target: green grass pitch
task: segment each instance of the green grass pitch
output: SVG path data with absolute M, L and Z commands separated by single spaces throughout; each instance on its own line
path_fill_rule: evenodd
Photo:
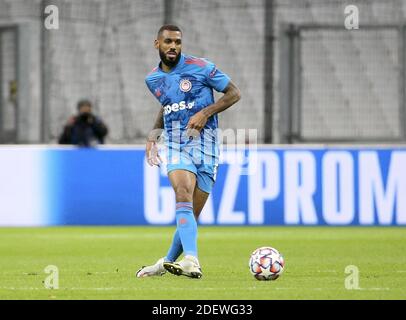
M 0 228 L 0 299 L 197 299 L 406 299 L 406 229 L 398 227 L 390 228 L 376 227 L 210 227 L 199 226 L 199 256 L 204 275 L 200 280 L 166 274 L 161 277 L 137 279 L 135 273 L 139 266 L 152 263 L 165 254 L 175 227 L 63 227 L 41 228 Z M 251 252 L 259 246 L 274 246 L 284 255 L 286 262 L 285 273 L 276 281 L 257 281 L 249 274 L 248 261 Z M 359 289 L 349 290 L 345 288 L 345 268 L 349 265 L 355 265 L 359 271 Z M 48 275 L 43 271 L 47 265 L 56 265 L 59 271 L 59 289 L 45 289 L 44 282 Z

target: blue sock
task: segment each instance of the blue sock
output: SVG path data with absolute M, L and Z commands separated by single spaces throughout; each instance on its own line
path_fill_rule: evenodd
M 176 261 L 178 257 L 182 254 L 183 250 L 182 244 L 180 239 L 178 230 L 176 230 L 174 234 L 172 242 L 167 254 L 165 258 L 165 261 L 169 261 L 172 262 Z
M 197 258 L 197 224 L 193 212 L 193 206 L 191 202 L 178 202 L 176 205 L 176 214 L 177 228 L 183 249 L 185 255 L 191 255 Z

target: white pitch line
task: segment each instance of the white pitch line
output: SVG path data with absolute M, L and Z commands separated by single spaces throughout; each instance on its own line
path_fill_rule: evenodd
M 41 290 L 53 292 L 62 291 L 71 291 L 69 290 L 76 291 L 81 291 L 85 290 L 98 291 L 107 290 L 105 291 L 116 290 L 132 290 L 129 288 L 80 288 L 76 287 L 72 288 L 68 288 L 50 289 L 34 287 L 24 287 L 20 288 L 10 287 L 0 287 L 0 290 L 20 290 L 24 291 Z M 131 288 L 136 290 L 139 288 Z
M 387 291 L 391 289 L 389 288 L 360 288 L 357 290 L 370 291 Z
M 45 288 L 41 288 L 27 287 L 20 288 L 10 287 L 0 287 L 0 290 L 21 290 L 25 291 L 34 290 L 39 290 L 44 289 L 45 291 Z
M 19 288 L 13 287 L 0 287 L 0 290 L 18 290 L 25 291 L 42 290 L 52 292 L 52 291 L 57 292 L 57 291 L 61 292 L 66 291 L 136 291 L 140 290 L 144 291 L 145 289 L 136 287 L 132 288 L 116 288 L 112 287 L 102 288 L 86 288 L 76 287 L 68 288 L 50 289 L 34 287 L 23 287 Z M 349 291 L 389 291 L 391 288 L 358 288 L 360 289 L 348 290 Z M 204 288 L 199 288 L 199 291 L 211 291 L 220 290 L 218 291 L 227 290 L 237 290 L 242 288 L 215 288 L 208 287 Z M 306 290 L 321 291 L 337 290 L 337 288 L 306 288 Z M 280 288 L 276 287 L 271 290 L 290 290 L 294 291 L 303 290 L 303 288 Z M 171 292 L 173 290 L 184 290 L 184 288 L 170 288 Z M 256 290 L 259 288 L 243 288 L 250 290 Z M 162 291 L 162 287 L 158 290 Z

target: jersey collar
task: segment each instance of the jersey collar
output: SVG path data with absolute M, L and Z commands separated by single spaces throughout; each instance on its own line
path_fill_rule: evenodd
M 158 69 L 160 70 L 160 72 L 169 74 L 174 72 L 175 71 L 183 65 L 185 60 L 185 57 L 183 53 L 181 53 L 181 56 L 176 66 L 173 68 L 168 72 L 163 71 L 161 67 L 161 61 L 158 65 Z

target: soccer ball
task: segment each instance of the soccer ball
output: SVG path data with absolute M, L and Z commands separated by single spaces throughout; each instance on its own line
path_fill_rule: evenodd
M 260 247 L 253 252 L 249 260 L 249 267 L 250 271 L 254 276 L 258 280 L 275 280 L 280 277 L 284 270 L 285 262 L 283 257 L 276 248 L 268 247 Z

